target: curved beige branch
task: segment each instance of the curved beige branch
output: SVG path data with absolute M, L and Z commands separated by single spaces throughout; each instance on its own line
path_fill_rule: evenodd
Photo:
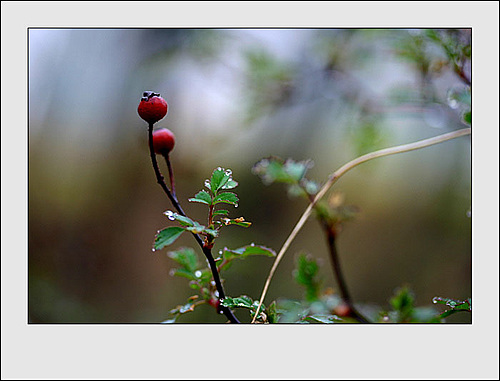
M 317 194 L 312 202 L 308 206 L 302 215 L 280 250 L 275 260 L 265 283 L 260 299 L 257 311 L 259 311 L 261 307 L 271 281 L 277 267 L 288 248 L 309 217 L 315 205 L 326 193 L 341 176 L 358 165 L 373 159 L 394 154 L 407 152 L 440 143 L 462 136 L 471 134 L 471 128 L 466 128 L 460 130 L 419 141 L 403 145 L 388 148 L 372 152 L 359 157 L 347 163 L 329 176 L 327 181 Z M 256 321 L 257 313 L 253 318 L 252 323 Z

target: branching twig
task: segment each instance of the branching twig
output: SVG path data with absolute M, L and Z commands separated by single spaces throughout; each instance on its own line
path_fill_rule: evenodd
M 164 178 L 159 169 L 153 144 L 153 124 L 149 123 L 148 133 L 149 147 L 152 164 L 156 175 L 157 181 L 167 195 L 173 206 L 181 216 L 186 216 L 186 215 L 176 197 L 175 193 L 171 192 L 165 183 Z M 225 294 L 219 275 L 216 264 L 211 252 L 211 249 L 205 246 L 201 237 L 198 234 L 192 233 L 197 242 L 200 246 L 209 264 L 219 296 L 219 299 L 225 299 Z M 240 323 L 239 321 L 230 309 L 226 307 L 221 307 L 221 310 L 232 323 Z M 173 174 L 168 157 L 166 157 L 167 163 L 169 169 L 170 179 L 173 189 Z
M 407 152 L 436 144 L 462 136 L 471 134 L 471 128 L 466 128 L 431 138 L 403 145 L 392 147 L 372 152 L 359 157 L 347 163 L 329 176 L 328 180 L 316 195 L 313 201 L 309 205 L 304 212 L 283 245 L 278 254 L 267 278 L 260 299 L 258 309 L 260 309 L 267 292 L 269 285 L 279 263 L 290 245 L 309 217 L 315 205 L 326 193 L 340 177 L 353 168 L 367 161 L 377 158 L 394 154 Z M 256 319 L 255 316 L 251 323 L 254 323 Z

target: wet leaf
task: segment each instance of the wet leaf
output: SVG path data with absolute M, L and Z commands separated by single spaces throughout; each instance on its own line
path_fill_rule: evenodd
M 229 213 L 229 211 L 227 210 L 223 210 L 224 209 L 220 210 L 215 210 L 213 213 L 214 218 L 215 216 L 224 215 L 228 215 Z
M 180 227 L 168 227 L 158 232 L 155 238 L 154 247 L 155 250 L 160 250 L 167 246 L 171 244 L 184 232 L 184 228 Z
M 212 176 L 210 181 L 210 185 L 211 189 L 214 194 L 215 195 L 221 188 L 227 184 L 231 177 L 231 173 L 225 170 L 224 168 L 219 167 L 213 171 Z
M 192 226 L 196 223 L 188 217 L 179 214 L 169 210 L 163 213 L 172 221 L 174 220 L 178 221 L 181 225 L 186 226 Z
M 226 203 L 231 204 L 237 206 L 239 200 L 235 193 L 229 192 L 224 192 L 219 194 L 214 198 L 213 203 L 214 204 L 222 203 Z
M 195 252 L 192 248 L 187 247 L 183 247 L 177 250 L 168 252 L 168 256 L 182 266 L 182 268 L 194 274 L 197 269 L 199 265 L 198 258 Z
M 189 199 L 188 201 L 192 202 L 196 202 L 205 204 L 210 205 L 212 201 L 212 199 L 209 193 L 203 190 L 199 191 L 194 197 Z
M 220 188 L 223 189 L 232 189 L 238 186 L 238 183 L 235 181 L 231 179 L 229 179 L 225 185 Z
M 227 297 L 223 300 L 221 304 L 226 307 L 231 308 L 242 308 L 253 309 L 253 300 L 249 297 L 245 295 L 243 295 L 235 298 Z
M 226 260 L 231 260 L 237 258 L 243 259 L 244 258 L 251 255 L 263 255 L 271 257 L 275 257 L 277 253 L 273 250 L 264 246 L 252 244 L 236 249 L 232 249 L 224 248 L 223 255 Z
M 433 303 L 446 305 L 449 309 L 443 312 L 439 317 L 444 318 L 461 311 L 472 312 L 472 305 L 471 298 L 464 300 L 458 300 L 449 298 L 441 297 L 433 297 Z

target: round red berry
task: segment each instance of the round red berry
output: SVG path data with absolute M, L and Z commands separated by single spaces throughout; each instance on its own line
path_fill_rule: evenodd
M 219 299 L 210 299 L 208 302 L 210 305 L 218 310 L 220 309 L 220 304 L 221 304 Z
M 167 155 L 174 148 L 175 142 L 175 137 L 173 133 L 167 129 L 164 128 L 153 131 L 153 145 L 155 153 L 163 155 Z
M 167 102 L 161 97 L 159 93 L 149 91 L 145 91 L 138 107 L 138 113 L 141 118 L 147 122 L 153 124 L 160 120 L 167 114 L 168 108 Z
M 340 305 L 336 306 L 333 312 L 338 316 L 341 317 L 350 317 L 352 312 L 350 307 L 346 304 L 338 304 Z

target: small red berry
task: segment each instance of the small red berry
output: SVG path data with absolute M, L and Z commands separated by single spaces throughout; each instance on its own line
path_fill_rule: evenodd
M 167 114 L 168 108 L 167 102 L 161 97 L 159 93 L 149 91 L 145 91 L 138 107 L 138 113 L 141 118 L 147 122 L 153 124 L 160 120 Z
M 338 304 L 340 305 L 336 306 L 333 312 L 338 316 L 341 317 L 347 317 L 351 316 L 352 312 L 350 307 L 346 304 Z
M 173 133 L 167 129 L 164 128 L 153 131 L 153 146 L 155 153 L 160 154 L 166 156 L 174 148 L 175 142 L 175 137 Z
M 208 302 L 211 306 L 218 310 L 220 309 L 220 304 L 221 304 L 219 299 L 210 299 Z

